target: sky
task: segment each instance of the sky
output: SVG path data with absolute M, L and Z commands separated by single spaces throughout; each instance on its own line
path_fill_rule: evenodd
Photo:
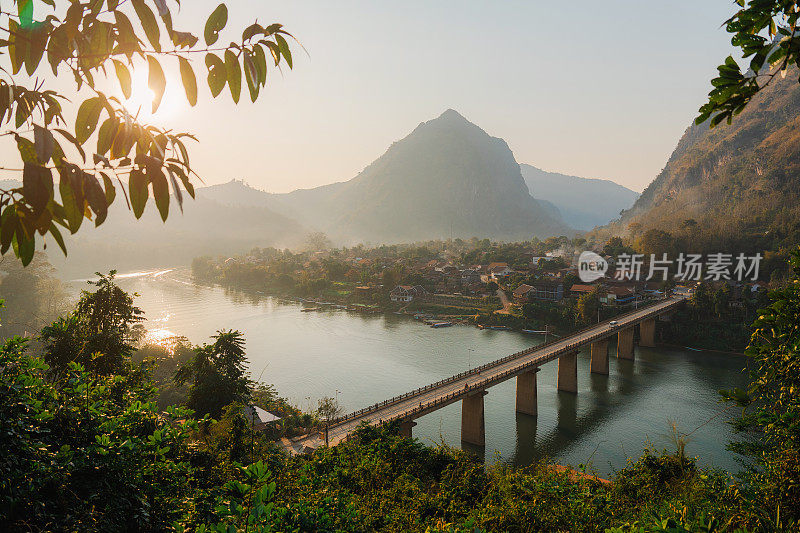
M 490 134 L 507 140 L 518 162 L 572 175 L 610 179 L 639 192 L 657 175 L 706 96 L 716 67 L 733 49 L 721 23 L 735 11 L 731 0 L 644 2 L 640 0 L 574 1 L 460 1 L 228 0 L 229 23 L 219 42 L 228 43 L 256 18 L 262 25 L 279 21 L 303 44 L 294 46 L 295 69 L 269 72 L 267 87 L 253 104 L 244 91 L 239 105 L 233 105 L 227 90 L 215 100 L 203 84 L 199 104 L 192 109 L 184 101 L 175 66 L 168 65 L 169 84 L 162 108 L 152 121 L 196 134 L 201 144 L 190 147 L 192 163 L 207 185 L 241 178 L 255 187 L 272 192 L 284 192 L 350 179 L 416 126 L 452 107 Z M 175 16 L 176 27 L 201 35 L 204 22 L 219 1 L 184 0 L 181 12 Z M 142 68 L 134 100 L 147 100 L 146 74 Z M 206 77 L 201 53 L 194 62 L 200 82 Z

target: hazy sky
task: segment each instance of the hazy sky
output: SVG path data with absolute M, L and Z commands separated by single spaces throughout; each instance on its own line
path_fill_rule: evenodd
M 302 42 L 308 55 L 295 45 L 295 70 L 272 73 L 262 97 L 252 105 L 244 88 L 241 103 L 233 106 L 228 93 L 213 101 L 206 86 L 195 109 L 181 102 L 181 86 L 168 87 L 162 119 L 176 128 L 196 132 L 201 143 L 192 149 L 193 164 L 208 184 L 239 178 L 267 191 L 282 192 L 350 179 L 418 124 L 452 107 L 492 135 L 505 138 L 519 162 L 578 176 L 610 178 L 639 192 L 656 176 L 705 97 L 717 64 L 732 50 L 721 24 L 734 10 L 731 0 L 644 2 L 640 0 L 574 1 L 322 1 L 229 0 L 230 21 L 220 41 L 227 42 L 257 16 L 260 23 L 280 22 Z M 202 35 L 202 24 L 218 1 L 185 0 L 176 24 Z M 202 81 L 206 77 L 201 55 L 195 63 Z

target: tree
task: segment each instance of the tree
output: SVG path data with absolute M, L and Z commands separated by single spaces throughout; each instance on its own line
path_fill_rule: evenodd
M 243 73 L 251 101 L 255 101 L 266 83 L 268 55 L 277 68 L 282 60 L 291 69 L 292 55 L 285 37 L 290 36 L 277 22 L 264 27 L 256 22 L 243 30 L 240 41 L 214 48 L 229 17 L 226 5 L 221 3 L 208 18 L 204 30 L 204 48 L 194 34 L 174 28 L 168 0 L 95 0 L 90 2 L 45 0 L 15 0 L 17 10 L 0 12 L 0 53 L 11 63 L 0 71 L 0 126 L 11 127 L 5 139 L 13 139 L 20 155 L 23 187 L 0 190 L 0 253 L 5 254 L 10 248 L 25 266 L 33 259 L 37 236 L 50 236 L 66 255 L 66 249 L 61 231 L 77 232 L 85 218 L 102 225 L 117 195 L 115 180 L 137 219 L 141 217 L 151 192 L 162 220 L 167 218 L 172 194 L 182 209 L 184 191 L 194 198 L 193 173 L 185 142 L 195 138 L 189 133 L 144 124 L 116 98 L 101 90 L 103 77 L 115 77 L 125 98 L 131 97 L 132 70 L 147 69 L 149 87 L 153 93 L 152 112 L 157 112 L 167 81 L 161 64 L 166 60 L 177 61 L 188 102 L 195 106 L 199 96 L 192 58 L 203 52 L 209 90 L 216 99 L 227 84 L 234 103 L 240 100 Z M 89 94 L 80 104 L 73 124 L 65 118 L 61 104 L 69 98 L 50 88 L 54 78 L 74 80 L 75 94 Z M 29 79 L 37 80 L 33 86 L 26 86 L 15 77 L 24 69 Z M 53 76 L 40 66 L 45 56 Z M 54 170 L 58 177 L 58 196 L 55 192 Z M 89 146 L 89 138 L 96 138 L 96 146 Z M 127 191 L 121 177 L 127 175 Z
M 245 366 L 246 361 L 243 335 L 238 331 L 231 330 L 225 331 L 220 330 L 213 338 L 214 343 L 195 348 L 195 354 L 191 361 L 179 369 L 175 376 L 176 382 L 182 385 L 190 382 L 187 404 L 200 417 L 207 414 L 219 419 L 224 407 L 234 402 L 246 402 L 250 399 L 251 391 L 250 381 L 247 377 Z
M 793 269 L 792 279 L 785 287 L 770 293 L 771 302 L 766 308 L 759 310 L 750 344 L 745 352 L 753 361 L 750 384 L 747 390 L 738 389 L 721 392 L 725 399 L 736 402 L 745 408 L 742 419 L 737 424 L 738 429 L 749 432 L 754 437 L 732 444 L 733 449 L 752 458 L 756 466 L 749 471 L 750 480 L 760 493 L 755 502 L 758 516 L 767 521 L 755 529 L 782 530 L 784 526 L 800 522 L 800 397 L 797 393 L 800 388 L 800 331 L 797 326 L 800 321 L 800 248 L 791 254 L 790 263 Z
M 726 32 L 733 34 L 731 43 L 741 49 L 744 58 L 750 58 L 749 70 L 743 74 L 739 65 L 731 55 L 718 68 L 719 76 L 711 81 L 713 88 L 706 103 L 700 108 L 696 123 L 700 124 L 711 118 L 711 128 L 725 120 L 730 124 L 734 116 L 739 114 L 756 94 L 763 89 L 778 75 L 785 76 L 789 66 L 793 64 L 800 67 L 800 32 L 797 27 L 800 16 L 800 3 L 793 0 L 735 0 L 741 9 L 725 22 Z
M 336 399 L 332 397 L 324 397 L 318 401 L 317 414 L 327 422 L 341 415 L 342 409 L 340 405 Z
M 116 271 L 112 271 L 107 275 L 98 274 L 100 280 L 87 282 L 98 289 L 94 292 L 84 290 L 73 313 L 42 329 L 40 337 L 44 344 L 44 359 L 57 372 L 64 372 L 73 361 L 79 363 L 88 370 L 105 375 L 125 372 L 125 367 L 134 349 L 132 327 L 145 319 L 142 310 L 133 305 L 133 297 L 124 291 L 113 282 Z
M 596 286 L 591 292 L 580 296 L 577 301 L 576 311 L 579 318 L 583 323 L 588 324 L 595 321 L 599 311 L 600 307 L 599 289 Z
M 656 229 L 649 229 L 638 239 L 638 247 L 641 252 L 647 255 L 655 254 L 659 260 L 662 254 L 666 253 L 668 254 L 673 251 L 674 240 L 671 234 L 668 232 Z
M 0 281 L 0 298 L 4 299 L 6 306 L 0 314 L 2 318 L 2 329 L 0 329 L 0 337 L 8 338 L 18 335 L 26 336 L 39 331 L 41 327 L 55 320 L 60 314 L 68 309 L 68 295 L 65 285 L 52 275 L 55 270 L 47 260 L 46 254 L 38 252 L 28 266 L 24 267 L 17 261 L 10 258 L 0 258 L 0 267 L 5 274 Z
M 324 232 L 316 232 L 308 234 L 305 238 L 305 251 L 315 252 L 320 251 L 326 251 L 332 247 L 332 243 L 328 237 Z

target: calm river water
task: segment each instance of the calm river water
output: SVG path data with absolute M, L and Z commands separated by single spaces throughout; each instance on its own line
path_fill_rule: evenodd
M 464 325 L 435 330 L 410 318 L 393 314 L 367 316 L 339 310 L 300 313 L 301 305 L 195 285 L 183 273 L 172 271 L 124 276 L 118 280 L 123 289 L 139 293 L 136 303 L 146 312 L 146 326 L 154 335 L 174 333 L 188 337 L 194 343 L 206 342 L 217 329 L 237 329 L 245 333 L 252 377 L 275 385 L 280 394 L 306 410 L 323 396 L 336 396 L 348 412 L 432 382 L 541 342 L 541 337 L 502 331 L 486 331 Z M 746 384 L 745 357 L 678 349 L 636 347 L 636 362 L 610 360 L 610 376 L 590 375 L 588 349 L 579 355 L 579 393 L 575 395 L 556 392 L 556 362 L 544 365 L 538 375 L 539 417 L 515 414 L 515 380 L 511 380 L 490 389 L 485 399 L 486 450 L 475 450 L 489 463 L 499 460 L 524 466 L 545 455 L 563 464 L 590 464 L 602 475 L 624 466 L 629 458 L 637 458 L 646 446 L 675 449 L 668 437 L 670 420 L 683 432 L 693 431 L 686 451 L 699 458 L 701 464 L 734 471 L 739 468 L 738 460 L 724 447 L 733 435 L 727 421 L 738 414 L 736 407 L 724 412 L 716 391 Z M 460 403 L 456 403 L 418 420 L 413 435 L 429 445 L 442 441 L 460 447 Z

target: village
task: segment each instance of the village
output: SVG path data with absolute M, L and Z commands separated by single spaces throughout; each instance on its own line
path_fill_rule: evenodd
M 346 248 L 299 252 L 257 248 L 244 256 L 194 259 L 192 277 L 197 281 L 218 283 L 224 287 L 258 294 L 280 296 L 304 303 L 303 311 L 309 312 L 333 307 L 357 312 L 406 314 L 426 322 L 433 327 L 444 327 L 458 322 L 496 329 L 531 331 L 551 330 L 564 332 L 605 319 L 665 296 L 672 292 L 689 296 L 702 284 L 704 293 L 712 293 L 708 305 L 737 309 L 768 288 L 766 282 L 712 281 L 694 281 L 677 284 L 671 277 L 667 280 L 616 279 L 613 268 L 605 275 L 591 282 L 581 281 L 578 272 L 578 257 L 585 240 L 560 238 L 520 243 L 498 243 L 474 240 L 431 241 L 423 244 Z M 600 247 L 599 255 L 613 266 L 614 256 Z

